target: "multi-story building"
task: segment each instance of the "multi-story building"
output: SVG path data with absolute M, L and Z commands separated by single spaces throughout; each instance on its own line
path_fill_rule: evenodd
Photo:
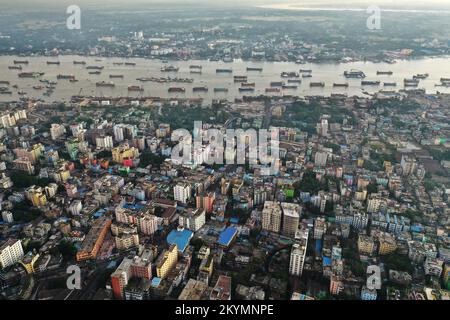
M 128 143 L 124 143 L 124 144 L 112 149 L 112 159 L 114 163 L 122 164 L 125 159 L 135 159 L 139 157 L 139 151 L 137 148 L 128 146 Z
M 169 273 L 176 265 L 178 261 L 178 252 L 177 245 L 173 244 L 166 250 L 161 254 L 157 261 L 156 265 L 157 277 L 161 279 L 165 279 Z
M 9 211 L 3 211 L 2 214 L 2 220 L 7 223 L 12 223 L 14 222 L 13 213 Z
M 290 257 L 289 274 L 296 276 L 301 276 L 302 274 L 306 256 L 307 246 L 309 234 L 309 230 L 306 228 L 302 228 L 297 231 L 295 238 L 295 242 L 292 247 Z
M 103 218 L 99 218 L 93 222 L 92 226 L 90 230 L 82 243 L 81 247 L 77 253 L 76 256 L 77 261 L 82 261 L 96 258 L 99 251 L 103 243 L 105 237 L 110 228 L 111 224 L 112 223 L 110 219 Z
M 322 238 L 326 231 L 327 227 L 326 221 L 324 217 L 319 217 L 314 220 L 314 236 L 313 234 L 314 239 L 322 239 Z
M 133 247 L 138 247 L 139 245 L 139 235 L 136 233 L 122 233 L 115 237 L 115 241 L 116 247 L 119 250 L 127 250 Z
M 116 299 L 123 299 L 124 291 L 125 287 L 128 285 L 129 281 L 133 278 L 145 279 L 150 280 L 152 276 L 152 268 L 153 252 L 147 248 L 140 256 L 136 256 L 134 259 L 124 258 L 122 262 L 119 266 L 111 276 L 111 282 L 113 294 Z
M 213 192 L 207 192 L 209 193 L 197 195 L 196 198 L 196 207 L 205 209 L 206 213 L 210 213 L 213 211 L 215 199 L 215 193 Z
M 358 238 L 358 251 L 362 254 L 370 255 L 374 252 L 375 244 L 375 243 L 372 237 L 362 234 L 360 234 Z
M 21 240 L 9 239 L 0 245 L 0 267 L 3 269 L 13 265 L 18 262 L 23 258 L 24 254 L 22 245 Z
M 377 298 L 377 291 L 374 289 L 370 289 L 365 286 L 363 286 L 361 290 L 361 300 L 376 300 Z
M 264 208 L 262 212 L 262 229 L 270 232 L 279 233 L 281 229 L 282 215 L 282 211 L 281 207 L 278 202 L 270 201 L 266 201 L 264 204 Z
M 113 148 L 113 140 L 112 136 L 108 136 L 107 135 L 103 136 L 100 136 L 96 137 L 96 144 L 97 148 L 101 149 L 105 149 L 109 150 Z
M 301 212 L 301 209 L 300 205 L 291 203 L 281 203 L 281 207 L 282 209 L 283 215 L 282 234 L 288 237 L 294 238 L 297 232 L 299 224 Z
M 187 229 L 195 232 L 202 228 L 206 221 L 205 214 L 205 210 L 203 209 L 193 209 L 189 208 L 179 215 L 179 226 L 181 226 Z
M 61 137 L 66 133 L 66 130 L 64 126 L 60 124 L 52 124 L 50 130 L 51 139 L 54 140 L 56 140 Z
M 32 202 L 33 206 L 38 207 L 42 207 L 46 205 L 47 203 L 47 198 L 42 187 L 38 187 L 33 185 L 27 189 L 26 189 L 25 193 L 27 198 Z
M 35 170 L 35 168 L 32 163 L 28 158 L 22 157 L 21 158 L 15 159 L 13 162 L 13 168 L 16 170 L 25 172 L 29 174 L 29 175 L 34 174 Z
M 174 200 L 180 202 L 184 204 L 187 204 L 189 201 L 191 197 L 191 188 L 189 184 L 185 183 L 178 183 L 174 188 Z

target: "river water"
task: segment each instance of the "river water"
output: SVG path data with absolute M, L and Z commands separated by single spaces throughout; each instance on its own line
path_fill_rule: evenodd
M 312 78 L 303 78 L 297 89 L 284 89 L 280 94 L 300 96 L 313 95 L 329 96 L 333 93 L 362 96 L 366 93 L 375 93 L 382 89 L 387 90 L 404 90 L 403 80 L 417 74 L 429 73 L 429 78 L 420 81 L 418 88 L 424 88 L 429 93 L 441 92 L 450 93 L 450 88 L 436 87 L 441 77 L 450 78 L 450 57 L 429 58 L 416 60 L 401 60 L 394 64 L 366 62 L 358 62 L 334 64 L 328 63 L 316 63 L 300 64 L 280 62 L 268 62 L 236 61 L 230 63 L 203 61 L 171 61 L 165 64 L 161 61 L 141 58 L 126 59 L 120 58 L 104 58 L 73 56 L 68 55 L 56 57 L 24 57 L 0 56 L 0 81 L 10 81 L 9 89 L 13 93 L 0 95 L 0 102 L 16 101 L 21 97 L 18 92 L 26 93 L 25 97 L 40 99 L 48 102 L 57 101 L 69 101 L 73 95 L 112 97 L 139 97 L 184 98 L 203 98 L 206 104 L 215 99 L 224 99 L 233 100 L 238 97 L 265 94 L 265 89 L 270 87 L 270 81 L 288 81 L 281 78 L 281 72 L 299 72 L 299 69 L 312 69 Z M 342 73 L 352 69 L 362 70 L 367 76 L 365 80 L 381 80 L 381 86 L 361 86 L 361 79 L 346 79 Z M 142 77 L 169 77 L 176 78 L 192 78 L 194 83 L 170 83 L 140 82 L 135 79 Z M 248 76 L 247 82 L 255 83 L 255 92 L 239 92 L 240 83 L 234 83 L 233 76 Z M 51 96 L 43 96 L 44 90 L 37 90 L 32 87 L 44 85 L 40 80 L 58 81 Z M 18 72 L 45 72 L 40 78 L 18 78 Z M 7 68 L 13 65 L 13 60 L 29 60 L 29 65 L 22 65 L 22 71 Z M 86 66 L 104 66 L 100 75 L 90 75 Z M 78 82 L 70 82 L 66 80 L 57 80 L 57 74 L 74 75 Z M 161 67 L 171 65 L 180 68 L 178 73 L 161 72 Z M 202 65 L 202 74 L 191 74 L 189 65 Z M 128 92 L 128 85 L 138 85 L 144 88 L 144 92 Z M 185 87 L 185 93 L 168 93 L 169 87 Z M 114 82 L 115 87 L 97 87 L 96 83 L 101 81 Z M 192 87 L 208 86 L 209 92 L 193 92 Z M 232 74 L 216 74 L 217 68 L 232 69 Z M 325 87 L 310 87 L 310 82 L 325 82 Z M 377 75 L 377 71 L 393 71 L 393 76 Z M 383 87 L 383 82 L 396 82 L 398 87 Z M 247 67 L 256 67 L 263 68 L 263 72 L 247 71 Z M 348 83 L 349 87 L 333 87 L 333 83 Z M 134 62 L 137 66 L 115 65 L 123 62 Z M 228 88 L 229 92 L 214 92 L 214 88 Z M 61 65 L 47 65 L 47 61 L 59 61 Z M 75 65 L 72 61 L 85 61 L 87 65 Z M 123 79 L 116 78 L 110 79 L 110 75 L 123 75 Z M 12 88 L 15 84 L 19 88 Z

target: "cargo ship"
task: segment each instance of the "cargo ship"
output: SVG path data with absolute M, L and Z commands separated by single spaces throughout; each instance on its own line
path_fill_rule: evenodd
M 76 65 L 86 65 L 86 62 L 84 61 L 73 61 L 73 64 Z
M 73 78 L 69 80 L 69 82 L 74 83 L 80 81 L 74 78 Z
M 311 82 L 310 85 L 310 87 L 325 87 L 325 83 L 323 82 Z
M 60 62 L 58 61 L 47 61 L 47 63 L 46 61 L 47 65 L 60 65 Z
M 255 88 L 251 87 L 240 87 L 239 90 L 239 92 L 254 92 L 255 90 Z
M 29 61 L 25 60 L 15 60 L 14 59 L 13 64 L 29 64 Z
M 45 74 L 46 73 L 38 72 L 23 72 L 18 74 L 19 78 L 36 78 Z
M 394 87 L 397 86 L 397 83 L 393 82 L 384 82 L 383 85 L 384 86 Z
M 407 87 L 417 87 L 419 84 L 419 80 L 415 79 L 404 79 L 404 86 Z
M 90 71 L 89 74 L 92 75 L 100 75 L 101 73 L 101 71 Z
M 12 91 L 8 90 L 0 90 L 0 94 L 7 95 L 13 94 L 12 93 Z
M 214 92 L 227 92 L 230 90 L 227 88 L 214 88 Z
M 282 72 L 281 75 L 282 78 L 299 78 L 300 76 L 300 74 L 296 72 Z
M 202 74 L 202 70 L 200 69 L 193 69 L 189 71 L 191 72 L 189 73 L 194 74 Z
M 242 83 L 241 82 L 241 87 L 255 87 L 255 83 L 251 83 L 246 82 Z
M 361 81 L 361 85 L 364 86 L 376 86 L 380 85 L 380 81 Z
M 347 78 L 355 78 L 359 79 L 364 78 L 366 77 L 365 73 L 361 71 L 352 69 L 352 70 L 344 72 L 344 76 Z
M 193 88 L 193 92 L 208 92 L 208 87 L 204 86 L 202 87 L 195 87 Z
M 267 93 L 280 93 L 281 91 L 281 89 L 279 88 L 266 88 L 265 91 Z
M 105 68 L 102 66 L 87 66 L 86 69 L 89 70 L 102 70 Z
M 271 82 L 270 85 L 270 87 L 281 87 L 285 84 L 283 82 L 275 81 L 276 82 Z
M 247 71 L 251 71 L 262 72 L 263 70 L 263 68 L 255 67 L 247 67 L 246 69 Z
M 450 82 L 450 78 L 441 78 L 440 81 L 443 82 Z
M 422 79 L 426 79 L 430 76 L 429 75 L 428 73 L 424 74 L 417 74 L 413 76 L 414 81 L 415 80 Z
M 247 76 L 234 76 L 234 80 L 235 84 L 237 82 L 247 82 Z
M 59 74 L 58 76 L 57 74 L 57 79 L 60 80 L 70 80 L 75 79 L 75 76 L 73 75 L 67 75 Z
M 393 72 L 391 71 L 377 71 L 377 75 L 393 75 Z
M 347 83 L 335 83 L 334 82 L 333 87 L 345 87 L 345 88 L 349 87 L 349 84 Z
M 216 69 L 216 73 L 233 73 L 233 70 L 231 69 Z
M 302 80 L 298 79 L 288 79 L 287 82 L 290 83 L 295 83 L 299 84 L 303 81 Z
M 44 89 L 44 86 L 38 85 L 40 86 L 33 86 L 32 88 L 35 90 L 40 90 Z
M 117 78 L 123 79 L 125 77 L 122 75 L 111 75 L 113 74 L 109 75 L 109 77 L 110 79 Z
M 302 73 L 312 73 L 312 70 L 310 69 L 300 69 L 299 72 Z
M 9 66 L 8 69 L 11 70 L 22 70 L 22 66 L 20 65 L 16 66 Z
M 128 86 L 128 91 L 135 91 L 140 92 L 144 91 L 143 87 L 139 86 Z
M 189 68 L 191 69 L 202 70 L 202 66 L 200 65 L 190 65 Z
M 178 72 L 179 68 L 174 66 L 164 66 L 160 68 L 161 72 Z
M 302 74 L 302 78 L 312 78 L 312 74 Z
M 283 84 L 282 89 L 291 90 L 295 90 L 299 87 L 296 85 L 284 85 Z
M 1 80 L 0 83 L 2 85 L 9 85 L 10 83 L 10 81 L 5 81 Z
M 97 82 L 96 85 L 98 87 L 115 87 L 115 84 L 112 82 L 100 81 L 102 82 Z
M 124 62 L 125 66 L 136 66 L 136 63 L 132 62 L 125 62 L 125 64 Z
M 169 93 L 183 93 L 185 92 L 185 88 L 177 87 L 170 87 L 168 90 Z

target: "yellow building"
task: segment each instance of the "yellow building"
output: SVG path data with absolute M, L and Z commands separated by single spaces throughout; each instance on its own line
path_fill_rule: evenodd
M 26 191 L 26 195 L 28 199 L 32 202 L 33 206 L 38 207 L 45 206 L 47 203 L 47 198 L 42 188 L 40 187 L 34 186 L 30 186 Z
M 112 149 L 112 156 L 113 162 L 118 163 L 122 163 L 124 159 L 128 158 L 130 159 L 134 159 L 138 157 L 139 156 L 139 152 L 137 148 L 131 147 L 126 143 Z
M 379 239 L 379 254 L 382 255 L 387 255 L 396 251 L 397 247 L 397 245 L 395 239 L 392 237 L 386 237 Z
M 175 244 L 171 245 L 169 249 L 164 252 L 157 263 L 157 277 L 164 279 L 168 274 L 176 265 L 178 261 L 178 251 L 177 247 Z
M 374 241 L 371 237 L 364 235 L 359 235 L 358 240 L 358 249 L 360 253 L 370 255 L 373 253 L 374 247 Z
M 200 271 L 207 273 L 211 277 L 213 272 L 214 260 L 212 255 L 209 256 L 209 257 L 203 260 L 200 266 Z
M 28 274 L 31 274 L 35 272 L 34 267 L 34 265 L 39 258 L 39 254 L 33 254 L 33 252 L 28 252 L 20 262 L 20 264 L 24 267 Z

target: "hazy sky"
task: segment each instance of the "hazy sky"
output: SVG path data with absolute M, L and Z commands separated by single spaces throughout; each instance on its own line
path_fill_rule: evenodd
M 418 8 L 450 8 L 450 0 L 358 0 L 226 0 L 222 1 L 214 0 L 0 0 L 0 6 L 9 7 L 15 7 L 36 8 L 49 5 L 57 7 L 66 6 L 72 4 L 76 4 L 80 6 L 112 6 L 116 7 L 119 5 L 130 9 L 134 6 L 137 10 L 140 5 L 144 6 L 147 5 L 156 4 L 160 5 L 167 4 L 205 4 L 217 6 L 230 5 L 252 5 L 289 3 L 310 6 L 346 7 L 357 7 L 373 5 L 377 5 L 389 7 Z

